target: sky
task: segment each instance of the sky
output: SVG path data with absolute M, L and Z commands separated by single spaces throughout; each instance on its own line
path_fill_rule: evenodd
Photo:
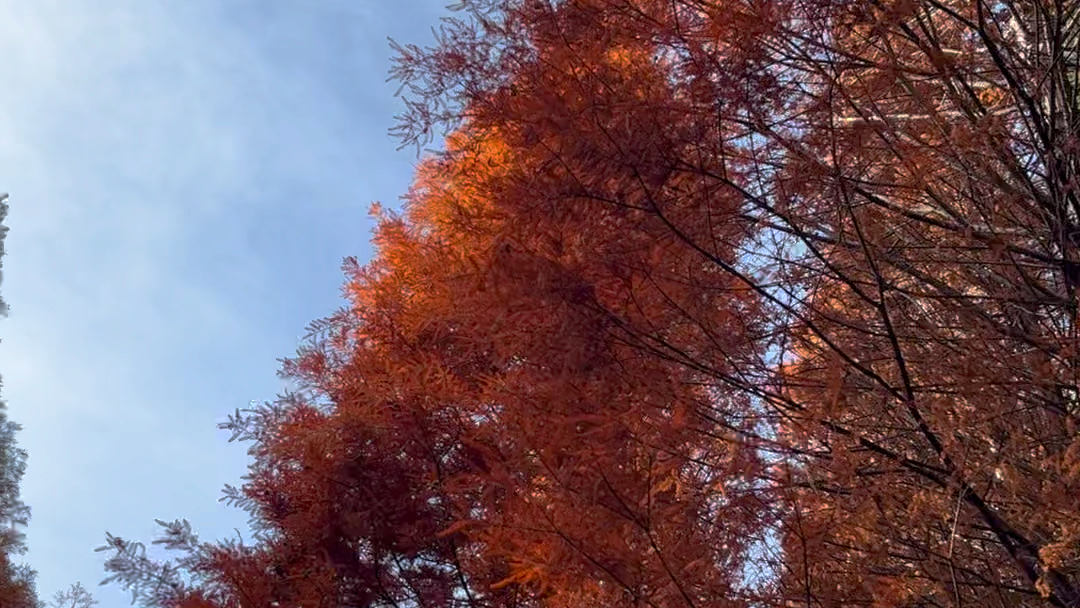
M 218 502 L 223 484 L 239 484 L 247 463 L 246 449 L 216 425 L 253 401 L 272 400 L 282 388 L 276 359 L 293 354 L 307 323 L 341 306 L 342 257 L 370 257 L 368 205 L 377 199 L 393 207 L 408 187 L 417 157 L 386 134 L 401 106 L 386 78 L 392 54 L 386 39 L 427 44 L 446 0 L 0 0 L 0 191 L 11 195 L 1 292 L 11 311 L 0 323 L 0 371 L 9 417 L 24 426 L 17 440 L 31 455 L 21 491 L 32 511 L 26 559 L 36 570 L 42 600 L 80 580 L 104 608 L 129 607 L 131 597 L 115 586 L 98 587 L 107 553 L 94 553 L 106 533 L 149 543 L 158 531 L 153 519 L 187 518 L 203 539 L 225 538 L 246 531 L 246 514 Z

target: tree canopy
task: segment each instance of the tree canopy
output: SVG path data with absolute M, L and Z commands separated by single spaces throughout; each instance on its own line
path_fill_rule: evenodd
M 466 0 L 432 47 L 399 46 L 394 72 L 408 96 L 397 134 L 405 144 L 424 144 L 446 129 L 443 149 L 421 162 L 401 215 L 377 208 L 376 255 L 368 264 L 346 261 L 345 309 L 312 325 L 310 340 L 281 370 L 304 390 L 232 418 L 226 426 L 251 444 L 251 476 L 225 496 L 252 515 L 254 542 L 198 542 L 185 521 L 166 524 L 165 544 L 182 552 L 177 562 L 154 563 L 137 544 L 108 537 L 110 575 L 150 606 L 222 608 L 285 606 L 654 606 L 1080 606 L 1080 458 L 1077 317 L 1080 229 L 1079 8 L 1051 0 Z

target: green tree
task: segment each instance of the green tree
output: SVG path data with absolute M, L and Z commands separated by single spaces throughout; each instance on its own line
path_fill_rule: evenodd
M 17 447 L 16 436 L 21 427 L 7 418 L 5 404 L 0 400 L 0 606 L 7 608 L 36 608 L 35 572 L 25 564 L 18 564 L 13 561 L 14 557 L 26 552 L 25 536 L 18 528 L 27 524 L 30 517 L 30 508 L 20 500 L 20 482 L 26 469 L 27 452 Z M 3 244 L 8 228 L 2 223 L 8 213 L 7 195 L 0 196 L 0 261 L 4 253 Z M 7 306 L 0 297 L 0 314 L 7 315 Z

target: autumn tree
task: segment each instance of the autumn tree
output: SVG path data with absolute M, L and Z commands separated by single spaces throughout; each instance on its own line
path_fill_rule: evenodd
M 376 257 L 366 265 L 347 263 L 346 309 L 312 327 L 311 341 L 282 370 L 305 390 L 232 419 L 226 426 L 251 443 L 252 476 L 226 496 L 249 511 L 259 536 L 254 544 L 198 543 L 182 521 L 168 526 L 165 542 L 185 551 L 177 564 L 148 561 L 136 545 L 111 537 L 109 569 L 152 606 L 963 606 L 1080 606 L 1080 453 L 1075 290 L 1080 278 L 1080 103 L 1078 97 L 1080 10 L 1066 2 L 963 0 L 664 0 L 471 0 L 431 48 L 400 46 L 396 74 L 410 95 L 397 135 L 423 145 L 441 128 L 451 129 L 442 151 L 422 162 L 402 216 L 380 211 Z

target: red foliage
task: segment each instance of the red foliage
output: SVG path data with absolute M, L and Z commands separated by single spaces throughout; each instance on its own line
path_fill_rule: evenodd
M 1077 175 L 1076 15 L 1051 2 L 731 0 L 722 3 L 586 0 L 558 2 L 468 2 L 469 18 L 448 24 L 436 49 L 403 48 L 397 72 L 414 95 L 400 132 L 408 142 L 457 119 L 444 153 L 422 163 L 402 218 L 380 211 L 376 257 L 367 265 L 346 264 L 348 308 L 314 327 L 315 337 L 283 370 L 306 390 L 233 425 L 253 442 L 252 479 L 233 496 L 251 511 L 262 535 L 254 547 L 190 544 L 185 567 L 200 583 L 154 596 L 157 604 L 213 606 L 842 606 L 1080 606 L 1076 344 Z
M 0 551 L 0 606 L 7 608 L 37 608 L 37 599 L 33 585 L 27 581 L 25 577 L 16 572 L 14 566 L 5 552 Z

